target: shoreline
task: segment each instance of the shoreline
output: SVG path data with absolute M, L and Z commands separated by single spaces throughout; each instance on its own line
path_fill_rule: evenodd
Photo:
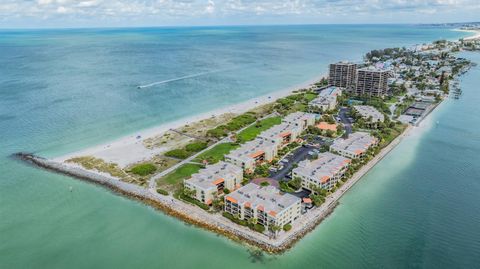
M 79 150 L 53 157 L 51 159 L 57 161 L 62 162 L 73 157 L 96 155 L 103 152 L 110 151 L 128 151 L 132 154 L 143 155 L 143 157 L 149 156 L 150 158 L 166 150 L 165 148 L 159 147 L 152 149 L 145 148 L 138 152 L 132 148 L 142 143 L 145 139 L 161 135 L 167 132 L 171 129 L 176 129 L 192 123 L 229 113 L 237 114 L 241 114 L 257 107 L 271 103 L 278 99 L 289 95 L 298 90 L 310 87 L 315 83 L 329 75 L 325 73 L 320 75 L 299 84 L 276 91 L 260 96 L 246 100 L 236 104 L 230 105 L 199 114 L 185 117 L 170 122 L 166 122 L 159 125 L 128 134 L 108 142 L 95 145 Z M 135 163 L 146 159 L 138 157 Z M 106 157 L 106 161 L 113 161 Z M 139 135 L 142 139 L 136 139 Z
M 339 203 L 338 200 L 366 174 L 395 148 L 415 127 L 409 126 L 378 154 L 358 171 L 334 193 L 329 196 L 322 205 L 301 216 L 296 222 L 295 226 L 288 232 L 281 232 L 277 238 L 271 238 L 234 223 L 218 214 L 211 214 L 198 207 L 176 199 L 171 196 L 164 196 L 142 187 L 121 181 L 111 176 L 87 170 L 75 165 L 71 165 L 37 156 L 29 153 L 16 153 L 15 157 L 30 164 L 50 171 L 79 179 L 88 182 L 100 185 L 115 193 L 140 202 L 184 222 L 191 224 L 208 231 L 214 232 L 234 241 L 256 247 L 273 254 L 280 254 L 293 247 L 300 239 L 313 230 L 327 217 L 331 214 Z
M 480 30 L 474 30 L 458 29 L 452 29 L 455 31 L 461 32 L 465 32 L 472 33 L 472 35 L 464 38 L 462 39 L 466 40 L 473 40 L 480 39 Z

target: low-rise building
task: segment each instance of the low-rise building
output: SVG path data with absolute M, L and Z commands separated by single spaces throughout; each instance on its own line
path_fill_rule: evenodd
M 276 144 L 270 140 L 260 139 L 262 138 L 258 138 L 244 144 L 239 148 L 232 151 L 227 155 L 225 157 L 225 161 L 235 165 L 242 168 L 247 172 L 252 172 L 258 164 L 265 162 L 270 162 L 277 154 L 278 148 Z
M 385 119 L 383 114 L 375 108 L 371 106 L 363 105 L 355 105 L 353 107 L 356 112 L 361 115 L 362 119 L 363 117 L 371 127 L 375 127 L 379 122 L 384 122 Z
M 303 130 L 299 126 L 287 123 L 281 123 L 283 124 L 276 125 L 265 131 L 261 133 L 258 137 L 265 140 L 270 141 L 275 144 L 279 148 L 284 146 L 297 140 Z
M 302 182 L 302 187 L 311 190 L 315 187 L 324 189 L 331 190 L 339 180 L 343 177 L 346 170 L 351 161 L 351 160 L 345 157 L 328 152 L 319 154 L 317 159 L 312 161 L 308 160 L 301 161 L 298 165 L 298 167 L 292 170 L 292 178 L 300 178 Z
M 301 214 L 301 199 L 288 193 L 281 193 L 280 190 L 272 186 L 263 187 L 253 183 L 249 183 L 224 197 L 225 201 L 224 210 L 240 219 L 256 219 L 257 223 L 262 225 L 267 228 L 272 225 L 283 227 L 284 225 L 293 223 Z
M 292 124 L 298 126 L 303 130 L 304 130 L 309 126 L 313 126 L 315 123 L 316 115 L 311 113 L 299 112 L 295 112 L 286 116 L 282 121 L 284 123 Z
M 335 109 L 335 108 L 337 104 L 337 96 L 341 95 L 341 89 L 337 87 L 333 86 L 331 86 L 321 91 L 317 97 L 309 103 L 309 106 L 313 108 L 321 109 L 324 111 Z
M 370 147 L 374 146 L 378 143 L 378 139 L 368 133 L 364 132 L 356 132 L 349 135 L 347 139 L 341 138 L 337 138 L 330 147 L 330 151 L 337 153 L 342 156 L 353 159 L 361 158 L 367 151 Z
M 184 186 L 193 192 L 193 198 L 194 198 L 205 204 L 210 205 L 216 196 L 223 194 L 224 189 L 233 190 L 240 187 L 240 184 L 243 178 L 243 170 L 239 167 L 229 163 L 223 162 L 219 162 L 212 165 L 208 165 L 197 173 L 193 174 L 190 179 L 184 181 Z

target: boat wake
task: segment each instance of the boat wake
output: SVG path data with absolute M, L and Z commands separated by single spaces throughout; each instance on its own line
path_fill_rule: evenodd
M 203 72 L 185 76 L 180 77 L 166 80 L 150 83 L 151 84 L 141 85 L 137 86 L 138 90 L 139 89 L 147 88 L 155 86 L 172 82 L 182 80 L 191 78 L 198 77 L 210 74 L 223 72 L 228 71 L 233 69 L 221 69 L 223 70 L 218 70 Z

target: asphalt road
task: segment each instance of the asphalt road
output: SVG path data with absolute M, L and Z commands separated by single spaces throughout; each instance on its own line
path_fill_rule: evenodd
M 282 162 L 283 166 L 284 166 L 281 170 L 274 172 L 270 172 L 270 176 L 269 177 L 273 179 L 278 181 L 283 180 L 292 169 L 294 164 L 304 160 L 308 158 L 308 152 L 314 149 L 316 149 L 315 147 L 308 145 L 304 145 L 306 146 L 302 146 L 294 151 L 288 156 L 284 159 L 288 160 L 288 162 Z
M 349 112 L 348 108 L 344 107 L 341 107 L 339 111 L 338 116 L 340 118 L 340 122 L 344 125 L 345 131 L 346 131 L 344 135 L 347 136 L 352 133 L 352 126 L 353 122 L 349 120 L 349 116 L 348 115 Z

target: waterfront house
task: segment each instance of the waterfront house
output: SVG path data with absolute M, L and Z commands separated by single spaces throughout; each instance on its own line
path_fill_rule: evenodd
M 205 204 L 210 205 L 216 196 L 222 195 L 224 193 L 224 189 L 233 190 L 240 187 L 240 184 L 243 178 L 243 170 L 239 167 L 229 163 L 223 162 L 219 162 L 212 165 L 208 165 L 197 173 L 193 174 L 190 179 L 184 181 L 185 187 L 193 192 L 192 197 Z
M 281 191 L 273 186 L 261 186 L 253 183 L 249 183 L 224 197 L 225 203 L 224 210 L 227 212 L 240 219 L 248 220 L 253 219 L 259 224 L 264 226 L 268 229 L 269 226 L 274 225 L 281 227 L 287 224 L 291 224 L 301 215 L 301 199 L 291 194 L 279 192 Z
M 308 160 L 301 161 L 298 165 L 292 172 L 292 178 L 300 178 L 302 183 L 302 187 L 311 191 L 314 187 L 331 190 L 339 180 L 343 177 L 346 170 L 351 161 L 351 160 L 345 157 L 328 152 L 319 154 L 317 159 L 312 161 Z
M 378 143 L 378 139 L 368 133 L 364 132 L 356 132 L 349 135 L 347 139 L 341 138 L 337 138 L 330 147 L 330 151 L 338 154 L 347 158 L 354 159 L 360 158 L 364 156 L 368 149 L 374 146 Z

